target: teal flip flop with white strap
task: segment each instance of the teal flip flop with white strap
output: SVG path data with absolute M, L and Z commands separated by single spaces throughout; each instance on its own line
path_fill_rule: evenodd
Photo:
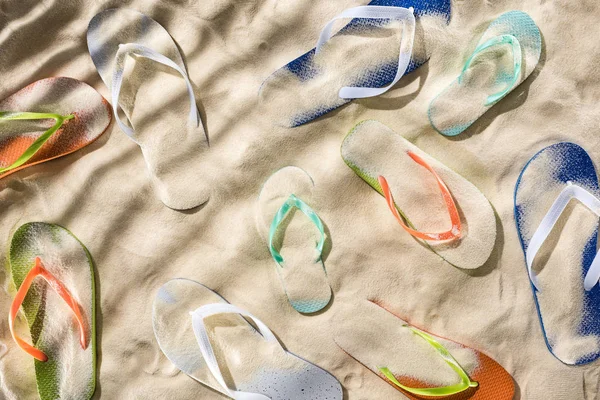
M 265 183 L 259 196 L 257 214 L 257 228 L 266 241 L 272 256 L 277 265 L 278 274 L 290 303 L 299 313 L 314 313 L 324 308 L 331 301 L 331 291 L 322 257 L 326 236 L 323 224 L 316 212 L 310 206 L 314 184 L 311 177 L 303 170 L 297 167 L 288 166 L 274 173 Z
M 431 102 L 428 112 L 430 123 L 441 134 L 447 136 L 456 136 L 473 124 L 477 119 L 531 75 L 538 63 L 541 55 L 542 41 L 539 29 L 529 15 L 520 11 L 510 11 L 503 14 L 491 23 L 481 38 L 475 50 L 466 62 L 459 77 L 454 81 Z

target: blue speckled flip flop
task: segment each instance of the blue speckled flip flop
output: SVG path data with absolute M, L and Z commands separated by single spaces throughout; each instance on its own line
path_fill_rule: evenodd
M 576 144 L 564 142 L 546 147 L 531 158 L 524 168 L 517 182 L 515 192 L 515 217 L 519 236 L 525 255 L 536 306 L 548 349 L 563 363 L 573 365 L 585 364 L 600 358 L 600 289 L 597 276 L 592 278 L 597 251 L 598 217 L 600 212 L 599 187 L 594 165 L 586 151 Z
M 156 338 L 162 351 L 175 366 L 197 381 L 231 398 L 239 400 L 342 400 L 342 389 L 340 384 L 331 374 L 309 362 L 285 350 L 266 325 L 250 314 L 230 304 L 215 292 L 196 282 L 185 279 L 173 279 L 159 289 L 153 304 L 153 325 Z M 257 329 L 248 323 L 245 318 L 253 320 Z M 222 370 L 228 371 L 223 375 Z
M 451 4 L 450 0 L 373 0 L 367 6 L 347 10 L 337 18 L 361 16 L 352 20 L 317 51 L 316 48 L 304 54 L 278 70 L 265 80 L 259 92 L 261 101 L 267 109 L 272 110 L 279 124 L 289 127 L 295 127 L 311 121 L 345 104 L 358 97 L 370 97 L 381 93 L 343 98 L 341 89 L 354 88 L 382 88 L 394 83 L 396 79 L 415 70 L 429 59 L 429 53 L 422 34 L 424 24 L 418 25 L 415 33 L 414 21 L 428 19 L 428 23 L 444 25 L 449 24 Z M 403 22 L 403 16 L 395 16 L 392 20 L 376 13 L 386 9 L 394 12 L 393 8 L 410 10 L 413 15 Z M 376 18 L 366 18 L 361 12 L 366 8 L 375 12 Z M 398 58 L 403 59 L 403 52 L 406 57 L 406 64 L 402 65 Z M 359 13 L 353 11 L 360 8 Z

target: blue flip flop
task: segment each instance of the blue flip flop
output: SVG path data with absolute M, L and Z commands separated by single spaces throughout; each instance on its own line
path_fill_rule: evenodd
M 515 218 L 519 236 L 526 260 L 527 268 L 542 329 L 548 349 L 557 358 L 565 364 L 578 365 L 592 362 L 600 357 L 600 288 L 597 283 L 600 276 L 600 257 L 596 258 L 597 252 L 598 218 L 600 214 L 599 186 L 594 164 L 585 150 L 573 143 L 563 142 L 546 147 L 530 159 L 519 176 L 515 191 Z
M 373 0 L 366 6 L 351 8 L 338 15 L 324 28 L 316 48 L 297 58 L 275 72 L 264 81 L 259 92 L 261 103 L 276 114 L 279 124 L 289 127 L 295 127 L 311 121 L 357 98 L 376 96 L 391 88 L 402 76 L 415 70 L 429 60 L 429 53 L 419 32 L 415 35 L 415 20 L 427 16 L 430 23 L 448 24 L 450 20 L 451 0 Z M 344 18 L 354 18 L 335 35 L 330 37 L 333 21 Z

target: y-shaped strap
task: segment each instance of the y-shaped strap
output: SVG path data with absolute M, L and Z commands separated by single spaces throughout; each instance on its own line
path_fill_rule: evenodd
M 547 238 L 569 202 L 573 199 L 577 199 L 600 218 L 600 200 L 583 188 L 569 181 L 564 189 L 563 189 L 546 214 L 529 242 L 526 252 L 526 262 L 530 279 L 535 288 L 540 291 L 538 284 L 537 277 L 532 270 L 533 262 L 542 245 Z M 592 289 L 600 279 L 600 258 L 597 253 L 584 279 L 584 289 L 588 291 Z
M 321 236 L 316 248 L 317 252 L 317 257 L 315 262 L 319 261 L 322 253 L 326 235 L 325 234 L 323 225 L 317 214 L 304 202 L 293 194 L 291 194 L 278 211 L 275 216 L 270 226 L 269 239 L 269 248 L 272 256 L 279 266 L 283 267 L 283 258 L 279 252 L 275 248 L 273 242 L 276 233 L 279 226 L 289 211 L 294 207 L 298 209 L 308 217 L 315 225 L 319 231 Z
M 267 326 L 261 321 L 249 313 L 237 307 L 227 303 L 216 303 L 203 306 L 190 313 L 192 320 L 193 330 L 205 362 L 213 376 L 222 387 L 225 393 L 235 400 L 270 400 L 267 396 L 261 394 L 238 391 L 229 387 L 225 381 L 217 361 L 204 320 L 211 316 L 221 314 L 237 314 L 250 319 L 256 324 L 259 332 L 267 342 L 279 343 L 277 339 Z
M 458 82 L 461 83 L 464 75 L 471 65 L 475 58 L 481 54 L 485 50 L 491 47 L 507 44 L 511 45 L 513 56 L 513 75 L 506 88 L 499 92 L 489 96 L 486 101 L 485 106 L 489 106 L 495 103 L 505 96 L 518 82 L 521 76 L 522 58 L 522 49 L 520 43 L 516 37 L 512 35 L 505 34 L 493 37 L 477 47 L 464 66 L 461 74 L 458 79 Z
M 17 160 L 8 166 L 0 169 L 0 175 L 21 166 L 34 156 L 45 143 L 49 140 L 51 136 L 59 130 L 65 121 L 75 118 L 73 114 L 64 116 L 58 114 L 48 113 L 20 112 L 0 112 L 0 121 L 31 120 L 51 119 L 55 120 L 55 124 L 34 141 Z
M 70 293 L 63 284 L 48 271 L 44 267 L 39 256 L 35 260 L 35 265 L 29 272 L 23 281 L 12 303 L 9 314 L 9 329 L 14 340 L 23 350 L 38 360 L 44 362 L 48 360 L 46 354 L 30 345 L 20 338 L 14 329 L 14 323 L 17 314 L 25 298 L 34 279 L 39 276 L 45 279 L 51 288 L 55 290 L 58 295 L 60 295 L 75 315 L 80 332 L 80 343 L 83 350 L 87 349 L 87 339 L 83 317 L 81 313 L 79 304 L 73 298 Z
M 441 178 L 430 165 L 426 163 L 423 159 L 413 152 L 409 151 L 407 153 L 413 160 L 433 174 L 442 193 L 442 196 L 446 204 L 450 217 L 452 226 L 450 230 L 440 233 L 426 233 L 415 230 L 408 226 L 396 208 L 395 202 L 388 183 L 384 176 L 379 176 L 378 180 L 389 208 L 396 219 L 407 232 L 418 239 L 440 241 L 460 238 L 461 234 L 461 223 L 459 213 L 453 198 L 448 188 Z
M 467 373 L 445 347 L 430 335 L 424 332 L 407 325 L 402 326 L 408 328 L 413 332 L 428 342 L 438 353 L 444 360 L 461 378 L 461 382 L 449 386 L 433 388 L 412 388 L 401 384 L 387 367 L 378 367 L 382 374 L 395 385 L 408 392 L 420 396 L 432 396 L 432 397 L 453 395 L 473 387 L 477 387 L 478 383 L 471 380 Z
M 377 19 L 397 19 L 403 22 L 402 38 L 399 51 L 398 68 L 394 80 L 387 86 L 379 88 L 357 87 L 343 87 L 339 92 L 339 97 L 345 99 L 365 98 L 377 96 L 384 93 L 394 86 L 401 78 L 405 73 L 410 61 L 413 48 L 415 32 L 415 23 L 414 10 L 412 7 L 408 9 L 400 7 L 386 6 L 360 6 L 345 10 L 326 24 L 321 33 L 316 46 L 316 54 L 320 51 L 322 47 L 331 37 L 331 30 L 333 25 L 336 20 L 346 18 Z M 408 49 L 404 52 L 401 50 L 404 48 Z
M 120 44 L 115 57 L 115 67 L 113 74 L 111 90 L 112 102 L 112 106 L 116 121 L 122 130 L 135 141 L 134 135 L 134 129 L 126 125 L 120 118 L 118 114 L 119 104 L 119 97 L 122 84 L 125 64 L 125 59 L 127 55 L 134 55 L 146 58 L 167 66 L 177 71 L 184 79 L 187 87 L 190 103 L 189 121 L 194 126 L 199 126 L 199 117 L 193 87 L 185 70 L 183 69 L 173 61 L 165 56 L 145 46 L 135 43 L 129 43 L 125 44 Z

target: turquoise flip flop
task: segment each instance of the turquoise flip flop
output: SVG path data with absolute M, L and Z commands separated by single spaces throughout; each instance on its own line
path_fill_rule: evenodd
M 440 134 L 447 136 L 456 136 L 468 128 L 481 116 L 531 75 L 540 60 L 542 44 L 541 35 L 538 27 L 528 14 L 520 11 L 510 11 L 503 14 L 491 23 L 481 38 L 475 50 L 466 62 L 459 77 L 454 81 L 431 102 L 428 112 L 430 123 Z
M 326 236 L 323 223 L 317 214 L 310 206 L 314 184 L 312 178 L 303 170 L 297 167 L 289 166 L 274 173 L 265 183 L 260 193 L 257 205 L 257 228 L 267 244 L 272 257 L 276 264 L 277 271 L 283 287 L 291 305 L 300 313 L 313 313 L 321 310 L 331 301 L 331 291 L 322 257 Z

